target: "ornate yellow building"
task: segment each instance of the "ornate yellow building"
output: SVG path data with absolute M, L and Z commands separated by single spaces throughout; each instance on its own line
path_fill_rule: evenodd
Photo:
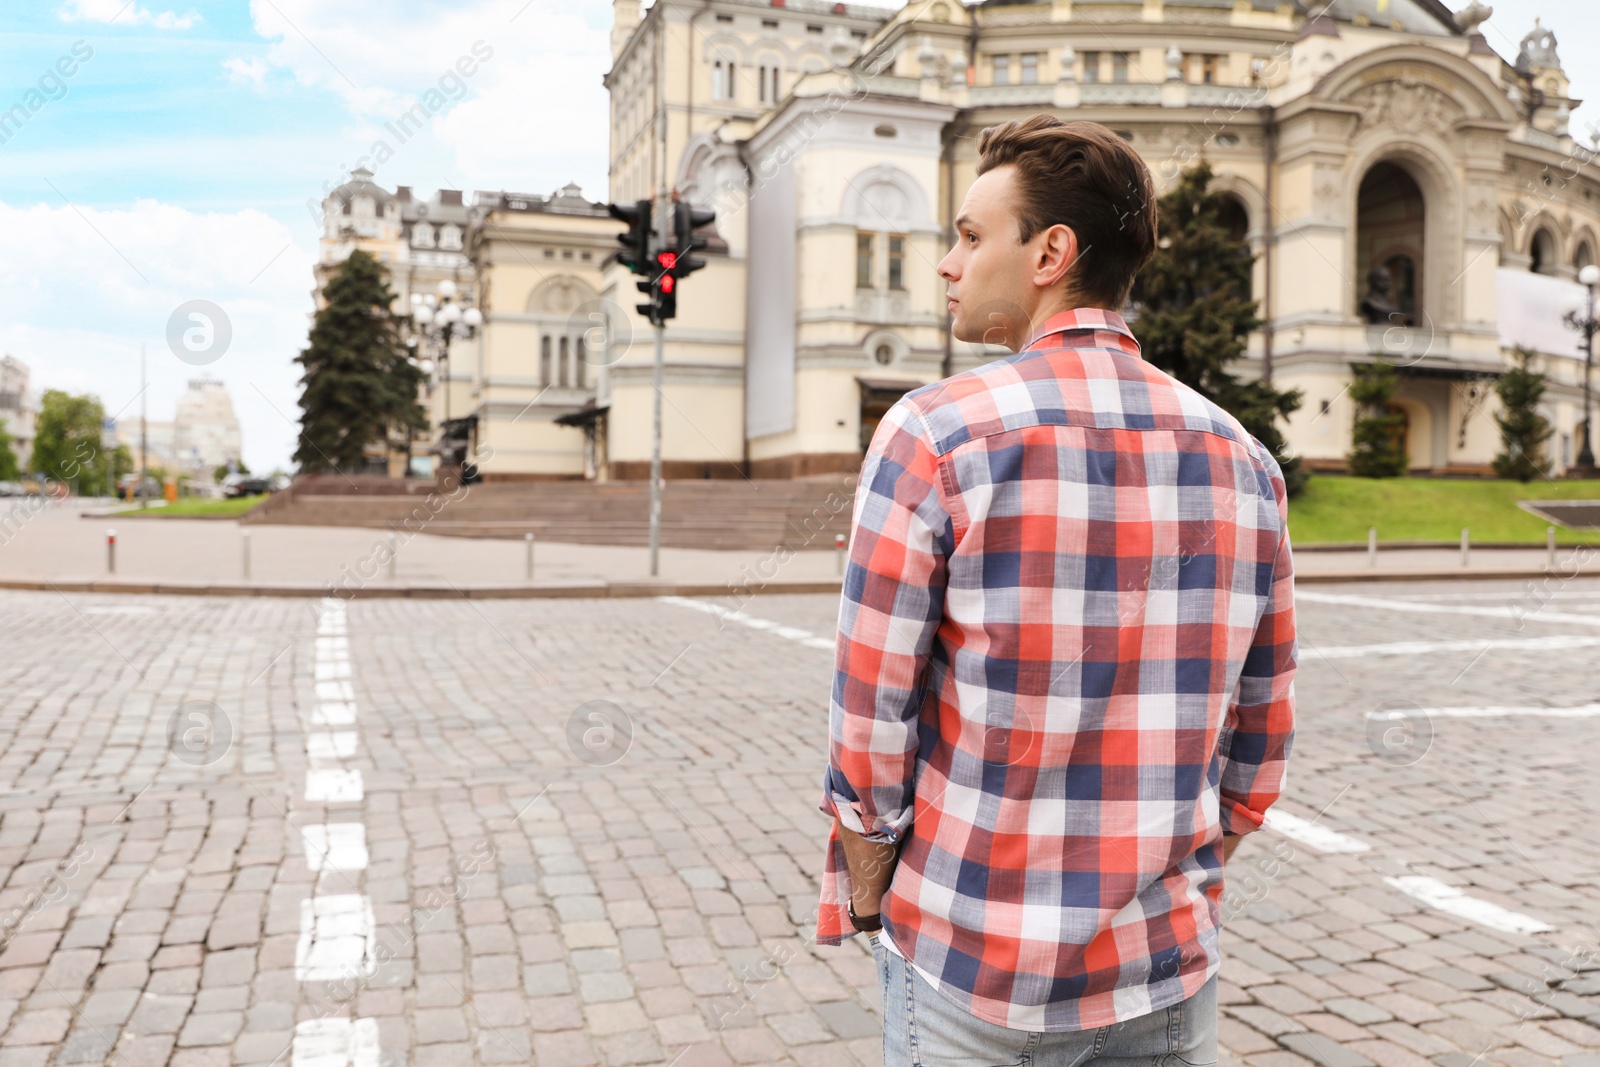
M 1338 468 L 1351 444 L 1350 367 L 1381 356 L 1401 366 L 1407 450 L 1414 470 L 1483 472 L 1499 446 L 1491 385 L 1517 343 L 1539 351 L 1558 466 L 1573 461 L 1581 412 L 1580 336 L 1560 321 L 1584 293 L 1574 279 L 1600 248 L 1600 179 L 1566 129 L 1574 106 L 1551 33 L 1536 26 L 1516 57 L 1499 56 L 1479 30 L 1486 8 L 1453 12 L 1437 0 L 1341 0 L 1330 17 L 1285 0 L 914 1 L 897 12 L 815 0 L 658 0 L 642 15 L 637 0 L 614 0 L 610 201 L 650 198 L 659 182 L 718 214 L 708 268 L 685 281 L 666 335 L 663 448 L 667 477 L 799 476 L 854 469 L 881 413 L 905 390 L 1008 353 L 951 340 L 936 264 L 951 243 L 951 217 L 975 174 L 977 133 L 985 126 L 1039 112 L 1102 121 L 1140 150 L 1163 189 L 1203 156 L 1230 200 L 1231 222 L 1257 253 L 1253 287 L 1264 319 L 1241 370 L 1305 392 L 1286 434 L 1311 467 Z M 565 219 L 549 206 L 520 215 L 502 205 L 474 220 L 467 242 L 487 314 L 474 397 L 478 440 L 495 446 L 485 477 L 643 477 L 649 466 L 652 398 L 650 325 L 635 313 L 635 279 L 609 258 L 619 226 L 596 203 Z M 543 349 L 583 341 L 582 369 L 562 379 Z M 572 247 L 608 253 L 587 263 L 540 259 L 556 232 Z

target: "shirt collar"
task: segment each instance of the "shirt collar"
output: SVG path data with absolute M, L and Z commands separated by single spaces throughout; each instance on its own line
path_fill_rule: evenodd
M 1050 335 L 1075 330 L 1102 330 L 1122 334 L 1137 344 L 1136 339 L 1120 313 L 1100 308 L 1082 307 L 1056 313 L 1042 323 L 1033 333 L 1023 350 L 1030 349 Z

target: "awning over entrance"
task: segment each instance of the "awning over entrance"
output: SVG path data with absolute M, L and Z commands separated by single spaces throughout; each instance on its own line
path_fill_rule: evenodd
M 597 406 L 586 406 L 576 411 L 556 417 L 553 421 L 557 424 L 562 426 L 586 428 L 592 426 L 608 413 L 610 405 L 599 405 Z

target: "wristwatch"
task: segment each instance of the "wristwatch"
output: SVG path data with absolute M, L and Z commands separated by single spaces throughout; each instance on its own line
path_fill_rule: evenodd
M 848 916 L 855 929 L 859 932 L 876 932 L 882 929 L 881 913 L 864 917 L 858 916 L 854 909 L 853 899 L 848 903 Z

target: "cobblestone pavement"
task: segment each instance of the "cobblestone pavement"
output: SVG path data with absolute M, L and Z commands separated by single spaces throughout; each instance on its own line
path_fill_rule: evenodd
M 825 820 L 817 809 L 836 596 L 755 597 L 740 615 L 716 600 L 316 601 L 0 593 L 0 1066 L 80 1063 L 361 1065 L 396 1064 L 874 1064 L 881 1061 L 874 966 L 863 944 L 819 949 L 809 939 Z M 1223 1065 L 1600 1065 L 1600 807 L 1593 781 L 1600 745 L 1600 582 L 1329 586 L 1303 590 L 1300 717 L 1287 797 L 1230 863 L 1220 991 Z

